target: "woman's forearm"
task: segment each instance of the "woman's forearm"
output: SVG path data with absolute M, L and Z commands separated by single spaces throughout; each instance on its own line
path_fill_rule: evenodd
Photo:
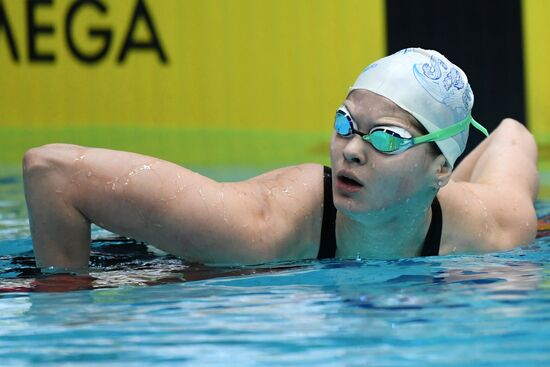
M 67 271 L 81 273 L 87 272 L 90 247 L 90 223 L 79 210 L 74 207 L 71 202 L 74 188 L 70 181 L 70 174 L 67 170 L 67 166 L 63 161 L 69 159 L 75 161 L 72 157 L 68 158 L 66 154 L 58 154 L 60 149 L 54 150 L 43 147 L 32 149 L 25 154 L 23 165 L 23 173 L 25 193 L 29 216 L 30 226 L 37 265 L 42 268 L 54 267 L 58 271 Z

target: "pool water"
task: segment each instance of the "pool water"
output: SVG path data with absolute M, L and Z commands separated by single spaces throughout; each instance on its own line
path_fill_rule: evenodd
M 43 276 L 35 270 L 20 180 L 17 175 L 4 175 L 0 180 L 0 366 L 49 365 L 55 366 L 160 365 L 219 366 L 550 366 L 550 202 L 538 202 L 539 237 L 533 244 L 507 252 L 472 256 L 448 256 L 382 261 L 363 260 L 283 262 L 254 267 L 210 268 L 185 262 L 141 244 L 119 239 L 94 241 L 91 277 Z M 110 234 L 96 228 L 93 236 L 107 238 Z

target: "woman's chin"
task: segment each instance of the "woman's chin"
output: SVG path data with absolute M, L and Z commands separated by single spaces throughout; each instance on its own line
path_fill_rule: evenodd
M 365 202 L 363 198 L 343 196 L 339 195 L 335 195 L 334 200 L 334 205 L 338 211 L 349 216 L 353 216 L 361 214 L 370 211 Z

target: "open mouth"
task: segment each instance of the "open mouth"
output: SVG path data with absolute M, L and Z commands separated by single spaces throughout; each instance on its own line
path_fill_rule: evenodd
M 338 180 L 339 180 L 346 185 L 354 186 L 358 187 L 362 187 L 363 185 L 354 179 L 352 179 L 352 178 L 340 175 L 339 177 L 338 175 Z
M 338 174 L 337 178 L 336 187 L 341 193 L 347 194 L 351 194 L 360 191 L 364 185 L 360 182 L 353 176 L 345 173 Z

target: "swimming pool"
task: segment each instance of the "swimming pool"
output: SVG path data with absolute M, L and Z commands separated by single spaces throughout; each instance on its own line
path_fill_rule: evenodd
M 507 252 L 473 256 L 448 256 L 387 261 L 309 261 L 280 263 L 257 267 L 207 269 L 154 251 L 145 245 L 113 240 L 93 243 L 92 277 L 39 277 L 34 267 L 20 179 L 14 172 L 0 174 L 0 365 L 106 365 L 279 366 L 283 365 L 352 366 L 550 366 L 550 224 L 545 232 L 541 220 L 539 237 L 532 245 Z M 538 202 L 538 217 L 550 219 L 550 202 Z M 97 228 L 93 234 L 100 236 L 108 235 Z

